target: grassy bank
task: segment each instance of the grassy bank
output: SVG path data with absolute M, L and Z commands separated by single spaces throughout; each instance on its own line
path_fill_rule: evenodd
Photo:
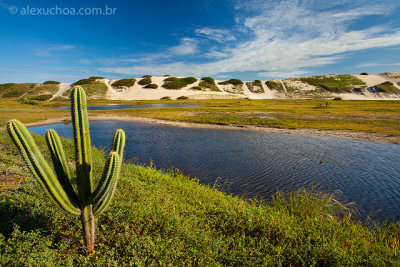
M 241 265 L 246 266 L 259 264 L 270 265 L 367 265 L 376 266 L 400 264 L 400 224 L 379 225 L 372 222 L 365 224 L 354 221 L 346 208 L 334 201 L 332 196 L 304 191 L 288 194 L 277 194 L 271 202 L 242 199 L 199 184 L 196 180 L 182 175 L 177 171 L 160 171 L 150 167 L 123 164 L 120 182 L 112 204 L 98 220 L 98 233 L 95 253 L 89 256 L 84 253 L 79 220 L 63 213 L 56 208 L 30 176 L 12 142 L 4 132 L 0 132 L 0 187 L 0 263 L 5 266 L 26 265 L 113 265 L 117 266 L 132 264 L 141 266 L 154 265 Z M 73 162 L 73 140 L 61 139 L 68 155 L 68 161 Z M 93 149 L 94 166 L 104 166 L 104 152 Z M 47 151 L 43 137 L 34 136 L 43 151 Z M 95 168 L 95 177 L 99 177 L 102 170 Z
M 400 137 L 400 101 L 343 101 L 309 100 L 244 100 L 190 100 L 130 101 L 117 101 L 95 100 L 90 101 L 88 105 L 98 105 L 116 103 L 146 104 L 151 103 L 169 103 L 196 104 L 201 106 L 194 108 L 183 107 L 175 108 L 141 109 L 134 109 L 99 111 L 89 111 L 89 115 L 114 116 L 134 116 L 176 121 L 211 124 L 234 125 L 249 125 L 293 129 L 315 129 L 339 131 L 351 131 Z M 36 101 L 37 105 L 22 104 L 14 101 L 2 101 L 0 103 L 0 126 L 6 124 L 7 120 L 14 118 L 22 118 L 23 122 L 39 121 L 47 118 L 69 116 L 69 110 L 55 110 L 54 106 L 68 106 L 70 102 L 44 101 Z

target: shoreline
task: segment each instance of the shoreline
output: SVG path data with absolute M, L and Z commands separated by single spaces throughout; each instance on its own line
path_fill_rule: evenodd
M 381 134 L 360 132 L 339 131 L 312 129 L 293 129 L 279 128 L 265 127 L 250 125 L 228 125 L 206 124 L 174 121 L 132 116 L 89 116 L 89 120 L 96 121 L 114 120 L 121 121 L 126 121 L 148 123 L 171 126 L 191 128 L 200 128 L 234 130 L 242 130 L 257 131 L 273 133 L 280 133 L 302 135 L 309 135 L 327 137 L 339 138 L 362 141 L 379 142 L 393 144 L 400 144 L 400 136 L 389 136 Z M 63 117 L 59 118 L 53 118 L 41 121 L 25 123 L 23 124 L 27 127 L 32 127 L 60 123 L 70 123 L 71 121 L 70 117 Z M 0 130 L 5 130 L 7 126 L 1 126 Z

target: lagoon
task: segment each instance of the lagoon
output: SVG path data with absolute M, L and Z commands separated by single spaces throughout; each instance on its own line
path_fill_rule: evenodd
M 227 192 L 248 197 L 258 197 L 268 199 L 278 190 L 286 192 L 306 188 L 335 194 L 336 198 L 345 203 L 354 202 L 364 220 L 367 215 L 379 220 L 400 220 L 400 145 L 349 140 L 337 138 L 262 132 L 245 130 L 236 130 L 189 128 L 123 121 L 90 121 L 90 128 L 93 146 L 108 149 L 115 129 L 120 128 L 124 129 L 127 135 L 125 159 L 142 164 L 154 164 L 156 168 L 170 169 L 177 168 L 187 175 L 198 178 L 201 183 L 216 187 Z M 73 137 L 72 125 L 54 124 L 29 128 L 32 132 L 43 135 L 47 129 L 53 128 L 63 137 Z

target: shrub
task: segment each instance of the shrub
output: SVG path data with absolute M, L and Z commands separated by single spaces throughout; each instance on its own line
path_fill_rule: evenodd
M 135 85 L 136 79 L 132 78 L 127 78 L 129 79 L 123 79 L 116 81 L 111 84 L 111 86 L 115 88 L 119 88 L 130 87 Z
M 186 100 L 189 98 L 186 96 L 181 96 L 176 99 L 178 100 Z
M 219 82 L 220 85 L 226 85 L 231 84 L 235 86 L 240 85 L 244 84 L 243 83 L 241 80 L 237 79 L 230 79 L 230 80 Z
M 169 77 L 171 76 L 167 74 L 165 75 L 163 76 L 165 77 Z
M 59 84 L 62 82 L 54 81 L 48 80 L 50 81 L 46 81 L 42 84 Z
M 193 77 L 178 78 L 174 77 L 169 77 L 164 80 L 164 84 L 163 87 L 167 89 L 180 89 L 184 87 L 197 81 L 197 79 Z
M 399 89 L 395 86 L 394 85 L 391 81 L 387 81 L 372 87 L 374 88 L 376 92 L 390 94 L 398 94 L 400 93 L 400 89 Z
M 340 97 L 336 97 L 332 99 L 336 101 L 342 100 L 342 98 Z
M 351 93 L 353 88 L 366 88 L 366 83 L 352 75 L 331 75 L 329 76 L 314 76 L 298 78 L 295 79 L 313 85 L 317 87 L 333 93 Z
M 18 90 L 13 90 L 11 91 L 10 91 L 2 95 L 2 97 L 6 98 L 17 97 L 19 96 L 21 92 Z
M 53 95 L 51 94 L 45 94 L 41 95 L 28 97 L 29 100 L 47 101 L 47 100 L 51 99 Z
M 40 104 L 36 101 L 30 99 L 24 98 L 23 99 L 19 99 L 16 101 L 22 104 L 27 104 L 36 106 Z
M 144 86 L 144 88 L 157 89 L 158 87 L 158 85 L 156 84 L 150 83 L 152 84 L 146 84 L 148 85 Z
M 151 77 L 146 77 L 142 79 L 137 83 L 143 86 L 146 85 L 151 84 L 152 80 L 151 82 Z
M 211 84 L 214 84 L 215 82 L 215 80 L 213 78 L 209 77 L 203 77 L 201 80 Z
M 171 100 L 171 97 L 170 96 L 166 96 L 159 99 L 163 100 Z
M 270 81 L 266 81 L 265 83 L 270 90 L 275 90 L 279 92 L 284 92 L 284 89 L 280 81 L 276 80 L 268 80 Z
M 360 73 L 360 75 L 367 75 L 369 74 L 365 72 L 361 72 L 363 73 Z
M 255 93 L 264 93 L 264 88 L 263 90 L 262 84 L 260 80 L 254 80 L 256 81 L 251 81 L 247 82 L 247 85 L 250 92 Z
M 145 75 L 143 76 L 141 77 L 143 78 L 150 78 L 154 75 Z
M 192 90 L 203 90 L 203 88 L 199 86 L 195 86 L 190 88 Z
M 93 76 L 86 79 L 83 79 L 79 80 L 72 85 L 81 85 L 90 84 L 94 82 L 99 79 L 104 79 L 104 77 L 97 76 Z

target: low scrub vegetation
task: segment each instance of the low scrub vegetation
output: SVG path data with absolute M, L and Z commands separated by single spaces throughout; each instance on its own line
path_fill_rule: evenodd
M 143 86 L 147 85 L 152 83 L 151 76 L 149 75 L 145 75 L 147 76 L 143 76 L 145 77 L 141 79 L 138 83 L 139 84 Z
M 32 90 L 36 87 L 40 85 L 36 83 L 18 83 L 20 84 L 14 83 L 7 83 L 5 84 L 1 84 L 0 87 L 0 93 L 1 97 L 6 98 L 16 98 L 20 97 L 26 93 L 27 93 Z
M 26 170 L 17 150 L 13 146 L 9 137 L 0 131 L 1 180 L 0 203 L 0 263 L 6 266 L 37 266 L 45 264 L 52 265 L 84 266 L 88 265 L 107 266 L 136 265 L 140 266 L 179 265 L 196 266 L 252 266 L 256 265 L 277 266 L 397 266 L 400 261 L 400 224 L 381 224 L 374 222 L 365 225 L 355 220 L 350 210 L 336 201 L 333 196 L 305 190 L 291 193 L 278 193 L 268 202 L 255 199 L 244 199 L 230 195 L 200 184 L 196 180 L 181 174 L 178 170 L 162 171 L 149 167 L 123 163 L 114 199 L 107 210 L 99 216 L 97 224 L 100 230 L 97 237 L 98 241 L 94 253 L 87 255 L 83 252 L 80 222 L 73 217 L 60 213 L 55 205 L 42 193 L 41 189 Z M 92 149 L 94 178 L 101 176 L 101 167 L 105 164 L 104 151 Z M 68 162 L 73 160 L 74 140 L 61 138 L 61 142 L 66 152 Z M 46 145 L 45 138 L 34 135 L 34 139 L 43 152 Z M 46 151 L 45 158 L 50 159 L 50 155 Z M 12 176 L 15 182 L 9 183 Z
M 50 81 L 46 81 L 42 84 L 59 84 L 62 82 L 54 81 L 48 80 Z
M 120 89 L 133 86 L 135 85 L 136 79 L 132 78 L 129 78 L 125 79 L 121 79 L 114 82 L 111 85 L 113 88 Z
M 199 84 L 200 90 L 207 89 L 211 90 L 212 91 L 220 91 L 216 84 L 214 79 L 210 77 L 203 77 L 200 82 Z
M 257 80 L 253 81 L 247 82 L 247 85 L 250 92 L 255 93 L 264 93 L 264 89 L 263 89 L 261 80 Z
M 85 91 L 88 99 L 105 99 L 107 92 L 108 89 L 106 84 L 104 82 L 100 82 L 96 81 L 98 82 L 91 82 L 90 84 L 86 84 L 82 85 L 82 87 Z M 69 98 L 71 93 L 72 88 L 69 88 L 63 95 L 64 97 Z
M 158 85 L 157 84 L 149 83 L 151 84 L 146 84 L 148 85 L 144 86 L 144 88 L 153 89 L 157 89 L 158 87 Z
M 231 85 L 238 86 L 236 85 L 241 85 L 244 83 L 241 80 L 237 79 L 231 79 L 229 80 L 220 82 L 217 84 L 224 85 Z
M 379 93 L 390 94 L 400 94 L 400 89 L 399 89 L 395 86 L 394 85 L 391 81 L 387 81 L 373 87 L 374 90 Z
M 179 100 L 185 100 L 190 99 L 186 96 L 180 96 L 176 99 Z
M 72 85 L 85 85 L 93 83 L 100 79 L 104 79 L 104 77 L 97 76 L 93 76 L 86 79 L 83 79 L 79 80 Z
M 274 90 L 280 92 L 285 92 L 284 88 L 281 82 L 282 81 L 276 80 L 270 80 L 266 81 L 266 83 L 267 87 L 271 90 Z
M 176 77 L 169 77 L 164 80 L 164 82 L 163 87 L 167 89 L 181 89 L 197 81 L 197 79 L 193 77 L 178 78 Z
M 332 93 L 351 93 L 353 88 L 365 88 L 367 87 L 365 83 L 359 79 L 352 75 L 329 75 L 325 76 L 314 76 L 297 78 L 295 79 L 309 84 L 325 90 Z
M 165 97 L 161 97 L 160 100 L 171 100 L 171 97 L 169 96 L 163 96 Z

